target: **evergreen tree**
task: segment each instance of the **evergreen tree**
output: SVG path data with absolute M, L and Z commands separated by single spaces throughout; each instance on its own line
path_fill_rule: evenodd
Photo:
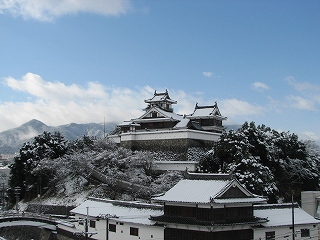
M 19 152 L 19 155 L 15 157 L 12 165 L 10 166 L 11 170 L 11 175 L 9 180 L 9 184 L 10 188 L 8 192 L 9 198 L 13 203 L 14 199 L 14 191 L 15 187 L 20 187 L 21 190 L 20 195 L 20 199 L 27 197 L 27 198 L 32 197 L 36 194 L 42 192 L 47 187 L 49 180 L 52 176 L 50 170 L 48 169 L 41 168 L 41 162 L 46 159 L 53 159 L 58 158 L 66 153 L 67 149 L 67 142 L 62 135 L 58 131 L 53 134 L 49 132 L 44 132 L 43 134 L 35 137 L 33 143 L 24 143 Z
M 248 189 L 258 194 L 265 194 L 269 196 L 271 202 L 276 201 L 273 196 L 276 192 L 278 200 L 282 199 L 288 202 L 293 191 L 298 199 L 301 190 L 317 190 L 319 187 L 319 154 L 309 154 L 305 143 L 299 140 L 297 135 L 286 132 L 278 132 L 264 125 L 256 126 L 254 122 L 249 123 L 245 122 L 237 131 L 224 132 L 214 147 L 214 151 L 204 157 L 200 162 L 200 169 L 204 172 L 231 172 L 235 174 L 240 182 L 244 183 Z

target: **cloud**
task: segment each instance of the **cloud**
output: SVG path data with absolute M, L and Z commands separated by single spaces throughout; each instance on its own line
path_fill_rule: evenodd
M 294 87 L 294 89 L 298 91 L 300 96 L 287 96 L 286 98 L 288 102 L 289 100 L 289 106 L 293 107 L 293 108 L 312 111 L 317 111 L 317 108 L 320 103 L 320 85 L 316 84 L 312 84 L 308 82 L 298 82 L 293 76 L 285 77 L 285 81 L 290 85 Z
M 263 107 L 253 105 L 245 101 L 234 99 L 223 99 L 225 100 L 220 100 L 218 103 L 220 109 L 223 109 L 223 114 L 224 116 L 233 117 L 239 116 L 258 115 L 263 115 L 265 110 Z
M 294 77 L 293 76 L 289 76 L 285 78 L 285 80 L 288 84 L 292 86 L 298 91 L 316 91 L 320 92 L 320 85 L 311 84 L 307 82 L 300 82 L 296 81 Z
M 133 90 L 125 88 L 109 88 L 98 83 L 93 82 L 89 82 L 86 87 L 79 86 L 75 84 L 67 85 L 60 82 L 47 82 L 38 75 L 32 73 L 28 73 L 20 79 L 16 79 L 9 77 L 4 80 L 4 84 L 15 91 L 24 92 L 28 95 L 28 100 L 17 102 L 0 102 L 0 123 L 0 131 L 10 128 L 18 126 L 32 119 L 38 119 L 48 125 L 55 126 L 72 122 L 80 123 L 97 122 L 103 122 L 104 117 L 109 122 L 118 122 L 142 115 L 142 110 L 145 106 L 144 99 L 150 98 L 153 94 L 154 89 L 147 87 Z
M 261 92 L 267 90 L 269 90 L 269 86 L 264 83 L 260 82 L 253 82 L 255 83 L 251 84 L 251 88 L 254 90 Z
M 289 102 L 291 107 L 298 109 L 304 110 L 315 111 L 317 110 L 315 106 L 313 101 L 309 99 L 303 98 L 299 96 L 288 96 L 287 99 Z
M 212 72 L 203 72 L 203 74 L 202 72 L 203 76 L 207 77 L 211 77 L 215 74 Z
M 51 126 L 56 126 L 73 122 L 79 123 L 102 122 L 105 117 L 106 122 L 120 122 L 141 116 L 143 113 L 142 109 L 146 107 L 144 100 L 152 97 L 155 89 L 149 86 L 133 89 L 113 87 L 109 87 L 96 82 L 90 82 L 85 86 L 81 86 L 74 84 L 69 85 L 59 82 L 50 82 L 45 80 L 39 75 L 32 73 L 27 73 L 19 79 L 8 77 L 3 80 L 4 86 L 16 91 L 25 93 L 28 99 L 18 102 L 0 102 L 0 132 L 11 128 L 16 127 L 32 119 L 37 119 Z M 262 115 L 264 111 L 263 107 L 256 106 L 244 101 L 233 99 L 218 100 L 219 109 L 221 109 L 224 116 L 230 117 L 254 115 Z M 192 96 L 180 90 L 169 90 L 170 96 L 179 103 L 173 106 L 176 112 L 182 114 L 189 114 L 193 112 L 196 101 L 201 105 L 210 105 L 214 104 L 215 100 L 205 101 L 198 95 Z
M 0 13 L 8 12 L 16 16 L 21 16 L 26 19 L 34 19 L 42 21 L 51 21 L 56 18 L 68 14 L 76 14 L 82 12 L 93 13 L 102 15 L 107 16 L 115 16 L 119 15 L 124 14 L 132 8 L 131 1 L 132 0 L 75 0 L 77 1 L 72 0 L 5 0 L 0 2 Z
M 217 76 L 214 72 L 208 71 L 209 72 L 204 72 L 201 74 L 205 77 L 209 78 L 213 77 L 216 78 L 220 78 L 220 76 Z

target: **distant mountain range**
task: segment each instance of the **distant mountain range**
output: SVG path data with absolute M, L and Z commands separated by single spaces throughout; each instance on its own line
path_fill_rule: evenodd
M 10 154 L 18 152 L 19 150 L 25 142 L 32 142 L 35 136 L 41 135 L 45 131 L 53 133 L 56 132 L 60 132 L 67 140 L 71 141 L 75 140 L 84 136 L 90 136 L 98 138 L 102 138 L 116 127 L 116 123 L 112 123 L 100 124 L 96 123 L 80 124 L 72 123 L 55 127 L 49 126 L 38 120 L 34 119 L 16 128 L 0 132 L 0 154 Z

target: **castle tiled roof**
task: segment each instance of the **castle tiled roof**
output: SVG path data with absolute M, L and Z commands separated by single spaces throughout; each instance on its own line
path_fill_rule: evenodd
M 168 93 L 168 91 L 167 91 L 163 93 L 157 93 L 155 90 L 154 96 L 150 99 L 145 100 L 146 103 L 150 103 L 163 102 L 168 102 L 173 104 L 177 103 L 177 101 L 170 99 L 170 97 Z
M 186 179 L 179 182 L 172 188 L 163 195 L 152 199 L 156 201 L 171 202 L 196 203 L 204 203 L 204 204 L 213 202 L 218 204 L 243 203 L 250 203 L 265 202 L 266 199 L 259 197 L 255 196 L 240 185 L 236 179 L 225 179 L 224 178 L 211 180 L 210 179 L 202 180 L 196 180 Z M 225 199 L 219 198 L 225 190 L 227 190 L 230 186 L 234 186 L 239 187 L 246 197 L 238 198 L 227 198 Z
M 196 118 L 208 118 L 212 117 L 219 118 L 222 120 L 224 120 L 227 118 L 222 116 L 221 115 L 219 109 L 216 102 L 216 104 L 215 105 L 209 106 L 198 106 L 198 104 L 196 104 L 194 112 L 190 115 L 187 117 L 191 119 Z
M 288 226 L 292 226 L 292 203 L 289 204 L 278 204 L 258 205 L 254 206 L 254 215 L 258 217 L 265 218 L 269 220 L 260 227 L 269 227 Z M 296 225 L 303 224 L 320 224 L 320 221 L 316 219 L 312 216 L 307 213 L 296 205 L 294 207 L 294 222 Z

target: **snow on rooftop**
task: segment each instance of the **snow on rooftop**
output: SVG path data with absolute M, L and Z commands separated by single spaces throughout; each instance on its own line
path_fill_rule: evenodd
M 230 180 L 182 180 L 179 182 L 162 196 L 153 198 L 154 200 L 159 201 L 178 202 L 193 203 L 210 203 L 210 199 L 216 196 L 223 189 L 230 183 Z
M 137 124 L 132 121 L 124 121 L 124 122 L 118 125 L 119 126 L 140 126 L 140 124 Z
M 272 208 L 271 206 L 271 208 L 263 209 L 254 209 L 254 216 L 262 218 L 266 218 L 270 221 L 262 224 L 263 226 L 268 227 L 284 226 L 288 226 L 292 225 L 292 208 L 288 207 L 282 207 L 284 208 L 276 207 Z M 303 209 L 295 207 L 294 210 L 294 221 L 295 225 L 308 224 L 319 224 L 320 222 L 319 220 L 317 220 L 313 217 L 304 211 Z
M 217 199 L 212 200 L 216 203 L 222 204 L 241 203 L 266 203 L 267 199 L 259 197 L 250 197 L 246 198 L 235 198 Z
M 151 207 L 155 205 L 150 205 L 150 208 L 146 208 L 148 207 L 144 203 L 143 207 L 138 208 L 138 204 L 133 202 L 131 207 L 127 205 L 128 206 L 123 206 L 120 202 L 116 201 L 112 202 L 112 201 L 107 202 L 105 201 L 98 201 L 89 199 L 77 207 L 70 211 L 73 213 L 83 215 L 87 215 L 87 206 L 88 208 L 88 216 L 95 217 L 102 216 L 107 214 L 120 221 L 126 222 L 137 223 L 148 225 L 153 225 L 153 222 L 149 220 L 150 215 L 159 215 L 163 214 L 163 210 L 153 209 Z M 133 206 L 136 205 L 136 207 Z
M 209 108 L 204 108 L 196 109 L 194 113 L 192 115 L 193 117 L 204 116 L 208 116 L 212 115 L 214 110 L 215 110 L 215 107 L 209 107 L 211 108 L 207 107 Z
M 148 121 L 152 121 L 152 118 L 144 119 L 142 119 L 152 111 L 156 111 L 160 113 L 163 117 L 161 118 L 153 118 L 154 120 L 159 121 L 161 120 L 162 121 L 166 119 L 171 119 L 169 120 L 175 119 L 173 120 L 181 121 L 183 118 L 183 116 L 179 114 L 172 112 L 165 111 L 159 107 L 153 106 L 152 109 L 151 109 L 144 114 L 140 117 L 135 119 L 131 119 L 131 121 L 135 122 Z
M 186 118 L 182 119 L 181 118 L 180 122 L 178 122 L 175 126 L 175 128 L 186 128 L 188 123 L 189 123 L 190 120 Z
M 149 103 L 154 102 L 159 102 L 166 101 L 172 103 L 178 103 L 174 100 L 170 99 L 168 92 L 167 91 L 163 93 L 157 93 L 155 92 L 153 97 L 150 99 L 145 100 L 145 102 Z

